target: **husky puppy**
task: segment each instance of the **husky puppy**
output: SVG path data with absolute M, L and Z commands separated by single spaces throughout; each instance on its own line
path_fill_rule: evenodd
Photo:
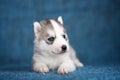
M 49 72 L 50 69 L 56 69 L 57 67 L 57 73 L 62 74 L 68 73 L 73 71 L 77 68 L 75 67 L 82 67 L 83 65 L 78 59 L 76 56 L 74 49 L 70 46 L 67 34 L 65 28 L 63 24 L 63 21 L 61 16 L 60 16 L 56 19 L 47 19 L 40 22 L 37 22 L 37 21 L 33 23 L 34 27 L 35 40 L 34 41 L 34 52 L 32 62 L 32 66 L 34 71 L 39 72 L 43 72 L 41 73 L 48 72 Z

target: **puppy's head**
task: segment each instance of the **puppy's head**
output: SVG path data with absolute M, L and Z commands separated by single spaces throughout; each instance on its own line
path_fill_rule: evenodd
M 60 16 L 56 19 L 47 19 L 40 22 L 35 22 L 33 23 L 34 25 L 35 41 L 36 42 L 37 42 L 36 46 L 37 45 L 39 46 L 41 51 L 44 51 L 49 53 L 50 54 L 58 55 L 59 54 L 63 54 L 69 50 L 69 44 L 68 40 L 69 41 L 67 36 L 66 31 L 64 27 L 62 17 Z

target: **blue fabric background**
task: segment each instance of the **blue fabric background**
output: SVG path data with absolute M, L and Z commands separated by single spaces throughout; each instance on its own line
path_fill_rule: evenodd
M 56 18 L 60 15 L 63 17 L 64 23 L 67 29 L 67 30 L 71 45 L 74 47 L 77 53 L 78 58 L 86 65 L 103 65 L 107 64 L 111 65 L 120 65 L 120 1 L 118 0 L 0 0 L 0 70 L 30 70 L 32 54 L 33 54 L 33 38 L 34 40 L 33 23 L 35 21 L 39 21 L 48 18 Z

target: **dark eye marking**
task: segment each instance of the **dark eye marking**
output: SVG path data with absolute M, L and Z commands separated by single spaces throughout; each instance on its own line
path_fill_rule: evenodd
M 67 40 L 67 38 L 65 34 L 61 36 L 66 40 Z
M 50 37 L 49 36 L 48 41 L 54 41 L 55 38 L 54 37 Z
M 55 39 L 55 37 L 51 37 L 47 38 L 47 39 L 46 43 L 49 44 L 53 44 L 53 43 Z
M 66 36 L 64 35 L 62 35 L 65 40 L 66 38 Z

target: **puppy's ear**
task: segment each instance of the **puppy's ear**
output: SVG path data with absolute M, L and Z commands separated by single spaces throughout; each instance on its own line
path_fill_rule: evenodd
M 59 16 L 57 20 L 62 24 L 63 24 L 63 21 L 61 16 Z
M 41 30 L 41 26 L 39 22 L 36 21 L 33 23 L 34 27 L 34 32 L 37 37 L 38 32 L 42 31 Z

